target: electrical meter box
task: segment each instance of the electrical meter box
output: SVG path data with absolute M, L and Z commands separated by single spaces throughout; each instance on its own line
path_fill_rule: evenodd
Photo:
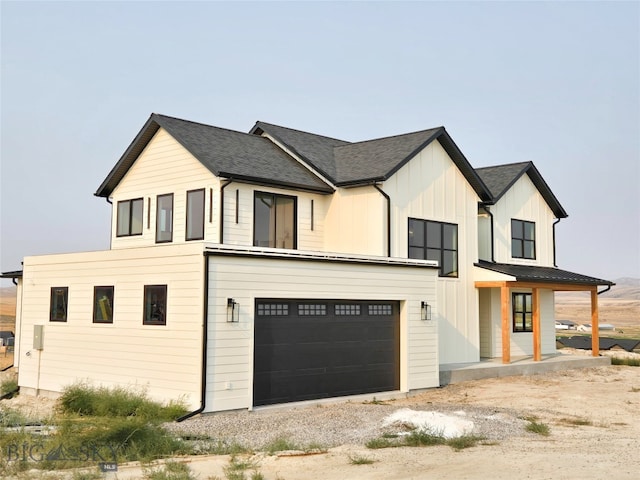
M 33 344 L 33 348 L 36 350 L 42 350 L 43 348 L 43 341 L 44 325 L 34 325 Z

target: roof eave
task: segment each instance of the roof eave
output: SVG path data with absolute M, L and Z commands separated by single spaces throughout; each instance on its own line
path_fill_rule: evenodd
M 150 117 L 118 161 L 98 188 L 94 194 L 95 196 L 108 198 L 132 165 L 135 160 L 149 143 L 157 131 L 161 128 L 157 120 L 157 116 L 154 112 Z
M 292 182 L 286 182 L 255 177 L 244 175 L 240 175 L 229 172 L 225 172 L 221 171 L 218 175 L 222 178 L 226 178 L 238 182 L 284 189 L 290 189 L 315 193 L 326 194 L 332 194 L 335 190 L 327 185 L 327 187 L 306 185 Z

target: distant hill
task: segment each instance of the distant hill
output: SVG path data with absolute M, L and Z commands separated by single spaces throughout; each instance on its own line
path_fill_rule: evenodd
M 0 287 L 0 316 L 4 317 L 7 316 L 11 317 L 15 316 L 16 296 L 16 286 L 10 287 Z
M 611 290 L 601 295 L 602 298 L 614 298 L 634 300 L 640 300 L 640 278 L 625 277 L 614 280 L 615 285 L 611 288 Z

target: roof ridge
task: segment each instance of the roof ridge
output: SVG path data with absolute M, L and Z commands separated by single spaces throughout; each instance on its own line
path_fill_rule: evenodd
M 175 120 L 194 125 L 197 125 L 214 129 L 219 130 L 240 134 L 252 137 L 256 136 L 242 131 L 203 123 L 184 119 L 163 114 L 153 113 L 150 118 L 157 117 L 164 118 L 172 120 Z
M 446 132 L 445 126 L 439 126 L 435 127 L 406 133 L 387 136 L 365 140 L 355 142 L 351 142 L 347 145 L 337 146 L 333 148 L 339 148 L 372 142 L 377 141 L 392 139 L 426 132 L 433 131 L 441 129 Z
M 515 162 L 504 164 L 499 164 L 488 166 L 475 168 L 476 171 L 485 169 L 502 167 L 506 167 L 520 165 L 525 165 L 525 164 L 529 165 L 533 165 L 533 161 L 525 161 L 521 162 Z
M 293 132 L 301 133 L 318 137 L 325 138 L 331 140 L 336 140 L 342 142 L 348 143 L 352 143 L 352 142 L 334 137 L 332 137 L 298 129 L 296 129 L 275 124 L 258 120 L 255 125 L 261 124 L 289 130 Z

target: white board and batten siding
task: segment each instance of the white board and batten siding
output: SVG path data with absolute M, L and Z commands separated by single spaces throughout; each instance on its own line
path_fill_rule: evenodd
M 479 200 L 477 194 L 440 144 L 436 140 L 426 147 L 383 184 L 382 189 L 391 197 L 392 255 L 400 257 L 408 257 L 408 218 L 413 218 L 454 224 L 458 225 L 458 260 L 459 276 L 455 278 L 439 277 L 437 283 L 438 308 L 432 312 L 439 323 L 440 363 L 458 363 L 479 361 L 479 327 L 477 294 L 474 283 L 473 265 L 478 259 L 477 205 Z
M 321 261 L 235 256 L 214 255 L 209 256 L 207 390 L 205 408 L 207 412 L 235 409 L 252 408 L 253 388 L 253 355 L 255 300 L 259 298 L 350 300 L 383 300 L 400 302 L 400 385 L 402 391 L 439 386 L 437 323 L 420 320 L 420 302 L 427 301 L 436 309 L 436 270 L 428 267 L 410 267 L 398 265 L 360 264 L 337 261 Z M 232 298 L 240 305 L 239 323 L 227 323 L 227 298 Z
M 164 129 L 160 128 L 112 193 L 112 249 L 141 247 L 155 244 L 156 232 L 156 208 L 158 195 L 173 194 L 173 243 L 185 242 L 187 191 L 205 189 L 205 240 L 217 242 L 219 225 L 218 219 L 220 180 L 168 133 Z M 143 198 L 144 207 L 143 214 L 143 235 L 117 237 L 117 207 L 118 201 Z M 212 206 L 214 215 L 210 216 Z
M 494 220 L 494 235 L 495 261 L 499 263 L 507 263 L 529 265 L 553 266 L 554 245 L 553 238 L 553 224 L 555 217 L 548 205 L 528 176 L 524 174 L 500 199 L 497 204 L 490 207 Z M 536 259 L 513 258 L 511 250 L 511 219 L 522 220 L 535 223 L 535 236 Z
M 502 355 L 501 293 L 499 288 L 482 288 L 480 294 L 481 352 L 482 357 L 494 358 Z M 556 354 L 556 337 L 554 317 L 554 292 L 547 289 L 539 289 L 540 298 L 541 338 L 541 354 Z M 512 332 L 511 313 L 509 317 L 510 341 L 510 352 L 512 356 L 533 356 L 533 332 Z M 531 289 L 523 289 L 513 288 L 511 292 L 531 293 Z
M 152 398 L 163 401 L 183 399 L 189 407 L 198 407 L 200 398 L 200 382 L 204 284 L 204 262 L 201 243 L 68 254 L 26 257 L 24 263 L 22 309 L 18 351 L 20 356 L 19 385 L 24 393 L 55 395 L 72 383 L 89 379 L 92 385 L 119 386 L 145 389 Z M 143 325 L 144 285 L 167 285 L 167 308 L 166 325 Z M 93 299 L 95 286 L 114 286 L 113 324 L 93 324 Z M 67 322 L 49 322 L 51 287 L 68 287 Z M 44 325 L 44 341 L 42 350 L 33 349 L 34 325 Z
M 252 246 L 254 238 L 254 200 L 255 192 L 262 192 L 288 196 L 296 198 L 297 212 L 296 222 L 297 234 L 297 249 L 308 251 L 324 251 L 324 240 L 325 220 L 327 204 L 327 195 L 325 195 L 260 186 L 237 182 L 231 182 L 224 190 L 224 238 L 222 243 L 227 245 Z M 206 237 L 209 241 L 218 243 L 219 239 Z

